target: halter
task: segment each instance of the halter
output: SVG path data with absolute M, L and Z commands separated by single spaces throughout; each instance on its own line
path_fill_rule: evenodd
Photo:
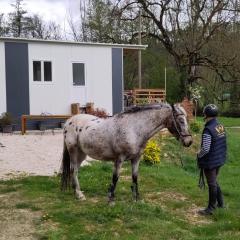
M 181 134 L 181 132 L 178 128 L 177 125 L 176 118 L 183 115 L 184 116 L 186 115 L 182 113 L 175 115 L 174 114 L 174 108 L 172 105 L 172 112 L 173 122 L 176 130 L 178 134 L 181 139 L 185 137 L 190 137 L 188 136 L 192 137 L 192 135 L 190 134 Z

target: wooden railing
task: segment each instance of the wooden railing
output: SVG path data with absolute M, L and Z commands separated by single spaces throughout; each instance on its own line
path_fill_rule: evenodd
M 166 99 L 166 94 L 164 89 L 136 89 L 128 91 L 124 92 L 131 98 L 132 98 L 132 104 L 135 105 L 140 105 L 144 104 L 157 103 L 164 102 Z

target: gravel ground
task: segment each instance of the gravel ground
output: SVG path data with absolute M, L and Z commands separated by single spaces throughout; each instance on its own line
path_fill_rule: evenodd
M 18 176 L 25 175 L 34 175 L 49 176 L 53 175 L 58 172 L 59 172 L 61 163 L 61 158 L 63 146 L 63 135 L 61 130 L 54 132 L 54 135 L 51 131 L 47 131 L 43 133 L 37 132 L 29 132 L 23 136 L 19 133 L 9 134 L 4 134 L 0 135 L 0 179 L 7 179 Z M 83 164 L 87 164 L 92 159 L 88 158 Z

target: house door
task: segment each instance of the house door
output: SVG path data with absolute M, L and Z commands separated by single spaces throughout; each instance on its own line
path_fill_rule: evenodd
M 85 105 L 87 101 L 87 96 L 86 79 L 86 75 L 85 64 L 81 62 L 73 62 L 72 65 L 72 100 L 71 98 L 72 103 L 80 103 L 80 105 Z

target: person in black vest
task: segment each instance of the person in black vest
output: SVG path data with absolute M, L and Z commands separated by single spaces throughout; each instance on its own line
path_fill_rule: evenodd
M 209 199 L 207 208 L 199 211 L 199 214 L 204 215 L 211 215 L 216 207 L 224 208 L 223 196 L 220 187 L 217 181 L 217 177 L 219 173 L 220 167 L 223 166 L 226 160 L 226 154 L 227 150 L 226 143 L 226 134 L 223 125 L 219 124 L 216 118 L 218 114 L 218 108 L 214 104 L 210 104 L 205 107 L 203 111 L 204 117 L 205 123 L 206 121 L 205 127 L 202 134 L 202 139 L 201 148 L 197 155 L 198 163 L 199 168 L 203 171 L 206 177 L 209 191 Z

